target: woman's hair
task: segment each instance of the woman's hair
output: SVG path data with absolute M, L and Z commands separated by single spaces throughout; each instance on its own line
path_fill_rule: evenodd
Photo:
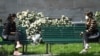
M 85 14 L 90 18 L 93 18 L 93 12 L 90 11 Z
M 14 12 L 12 15 L 11 13 L 11 17 L 16 17 L 16 14 Z
M 10 21 L 12 20 L 12 17 L 16 17 L 16 16 L 15 12 L 14 14 L 9 14 L 7 20 Z
M 94 20 L 93 16 L 93 12 L 90 11 L 86 13 L 86 16 L 88 16 L 88 19 L 86 20 L 88 23 L 89 26 L 92 22 L 92 20 Z

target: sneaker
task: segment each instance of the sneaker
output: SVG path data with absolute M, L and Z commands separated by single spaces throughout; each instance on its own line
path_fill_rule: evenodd
M 2 46 L 3 45 L 0 45 L 0 49 Z
M 84 49 L 78 54 L 84 54 L 88 52 L 86 51 L 88 50 Z
M 87 43 L 85 46 L 85 49 L 87 49 L 91 48 Z
M 13 55 L 15 56 L 19 56 L 23 54 L 18 51 L 14 51 Z
M 21 48 L 23 46 L 21 45 L 16 45 L 16 48 Z

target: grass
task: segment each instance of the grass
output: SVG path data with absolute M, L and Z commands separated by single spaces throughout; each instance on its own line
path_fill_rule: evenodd
M 73 44 L 54 44 L 52 45 L 52 49 L 51 50 L 53 54 L 57 54 L 57 56 L 100 56 L 100 44 L 96 43 L 90 43 L 91 49 L 89 49 L 88 53 L 84 54 L 79 54 L 79 53 L 82 49 L 83 48 L 82 43 L 75 43 Z M 28 46 L 28 50 L 27 54 L 45 54 L 46 47 L 45 44 L 35 45 L 29 44 Z M 12 45 L 3 45 L 3 48 L 5 49 L 0 49 L 1 51 L 0 52 L 6 51 L 7 52 L 9 53 L 7 54 L 12 54 L 13 50 L 14 50 L 14 46 Z M 20 50 L 21 52 L 21 49 Z

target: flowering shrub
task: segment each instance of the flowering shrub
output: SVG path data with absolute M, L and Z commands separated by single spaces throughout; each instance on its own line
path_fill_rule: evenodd
M 96 11 L 95 15 L 96 19 L 97 22 L 100 27 L 100 11 Z
M 71 25 L 71 22 L 67 16 L 66 18 L 63 14 L 60 19 L 50 19 L 49 17 L 45 17 L 42 12 L 37 12 L 39 13 L 32 11 L 31 12 L 28 10 L 26 11 L 18 12 L 17 15 L 17 17 L 19 20 L 17 24 L 17 26 L 27 27 L 26 28 L 26 32 L 27 36 L 31 36 L 35 34 L 37 30 L 38 31 L 41 27 L 43 25 L 48 27 L 49 26 L 58 26 L 56 27 L 62 26 L 66 26 L 66 27 Z

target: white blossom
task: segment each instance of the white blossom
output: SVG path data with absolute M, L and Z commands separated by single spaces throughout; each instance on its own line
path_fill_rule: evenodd
M 19 25 L 23 27 L 26 27 L 27 29 L 26 29 L 26 33 L 28 37 L 27 38 L 31 38 L 35 33 L 41 27 L 41 25 L 45 25 L 45 26 L 57 26 L 58 28 L 59 26 L 64 25 L 66 26 L 68 23 L 71 24 L 71 22 L 70 22 L 68 17 L 65 17 L 65 15 L 62 15 L 61 18 L 59 20 L 58 19 L 51 19 L 49 20 L 49 17 L 44 17 L 43 13 L 42 12 L 37 13 L 33 11 L 29 12 L 29 10 L 23 11 L 22 12 L 19 12 L 17 13 L 17 17 L 19 19 L 19 21 L 21 21 L 19 22 L 20 24 Z M 68 21 L 67 23 L 66 21 Z M 20 22 L 21 22 L 21 23 Z
M 45 16 L 42 14 L 44 13 L 40 12 L 39 11 L 38 16 L 43 17 Z
M 27 15 L 29 11 L 30 10 L 25 10 L 27 11 L 22 11 L 23 16 L 27 16 Z
M 65 20 L 69 20 L 69 18 L 67 17 L 65 17 Z

